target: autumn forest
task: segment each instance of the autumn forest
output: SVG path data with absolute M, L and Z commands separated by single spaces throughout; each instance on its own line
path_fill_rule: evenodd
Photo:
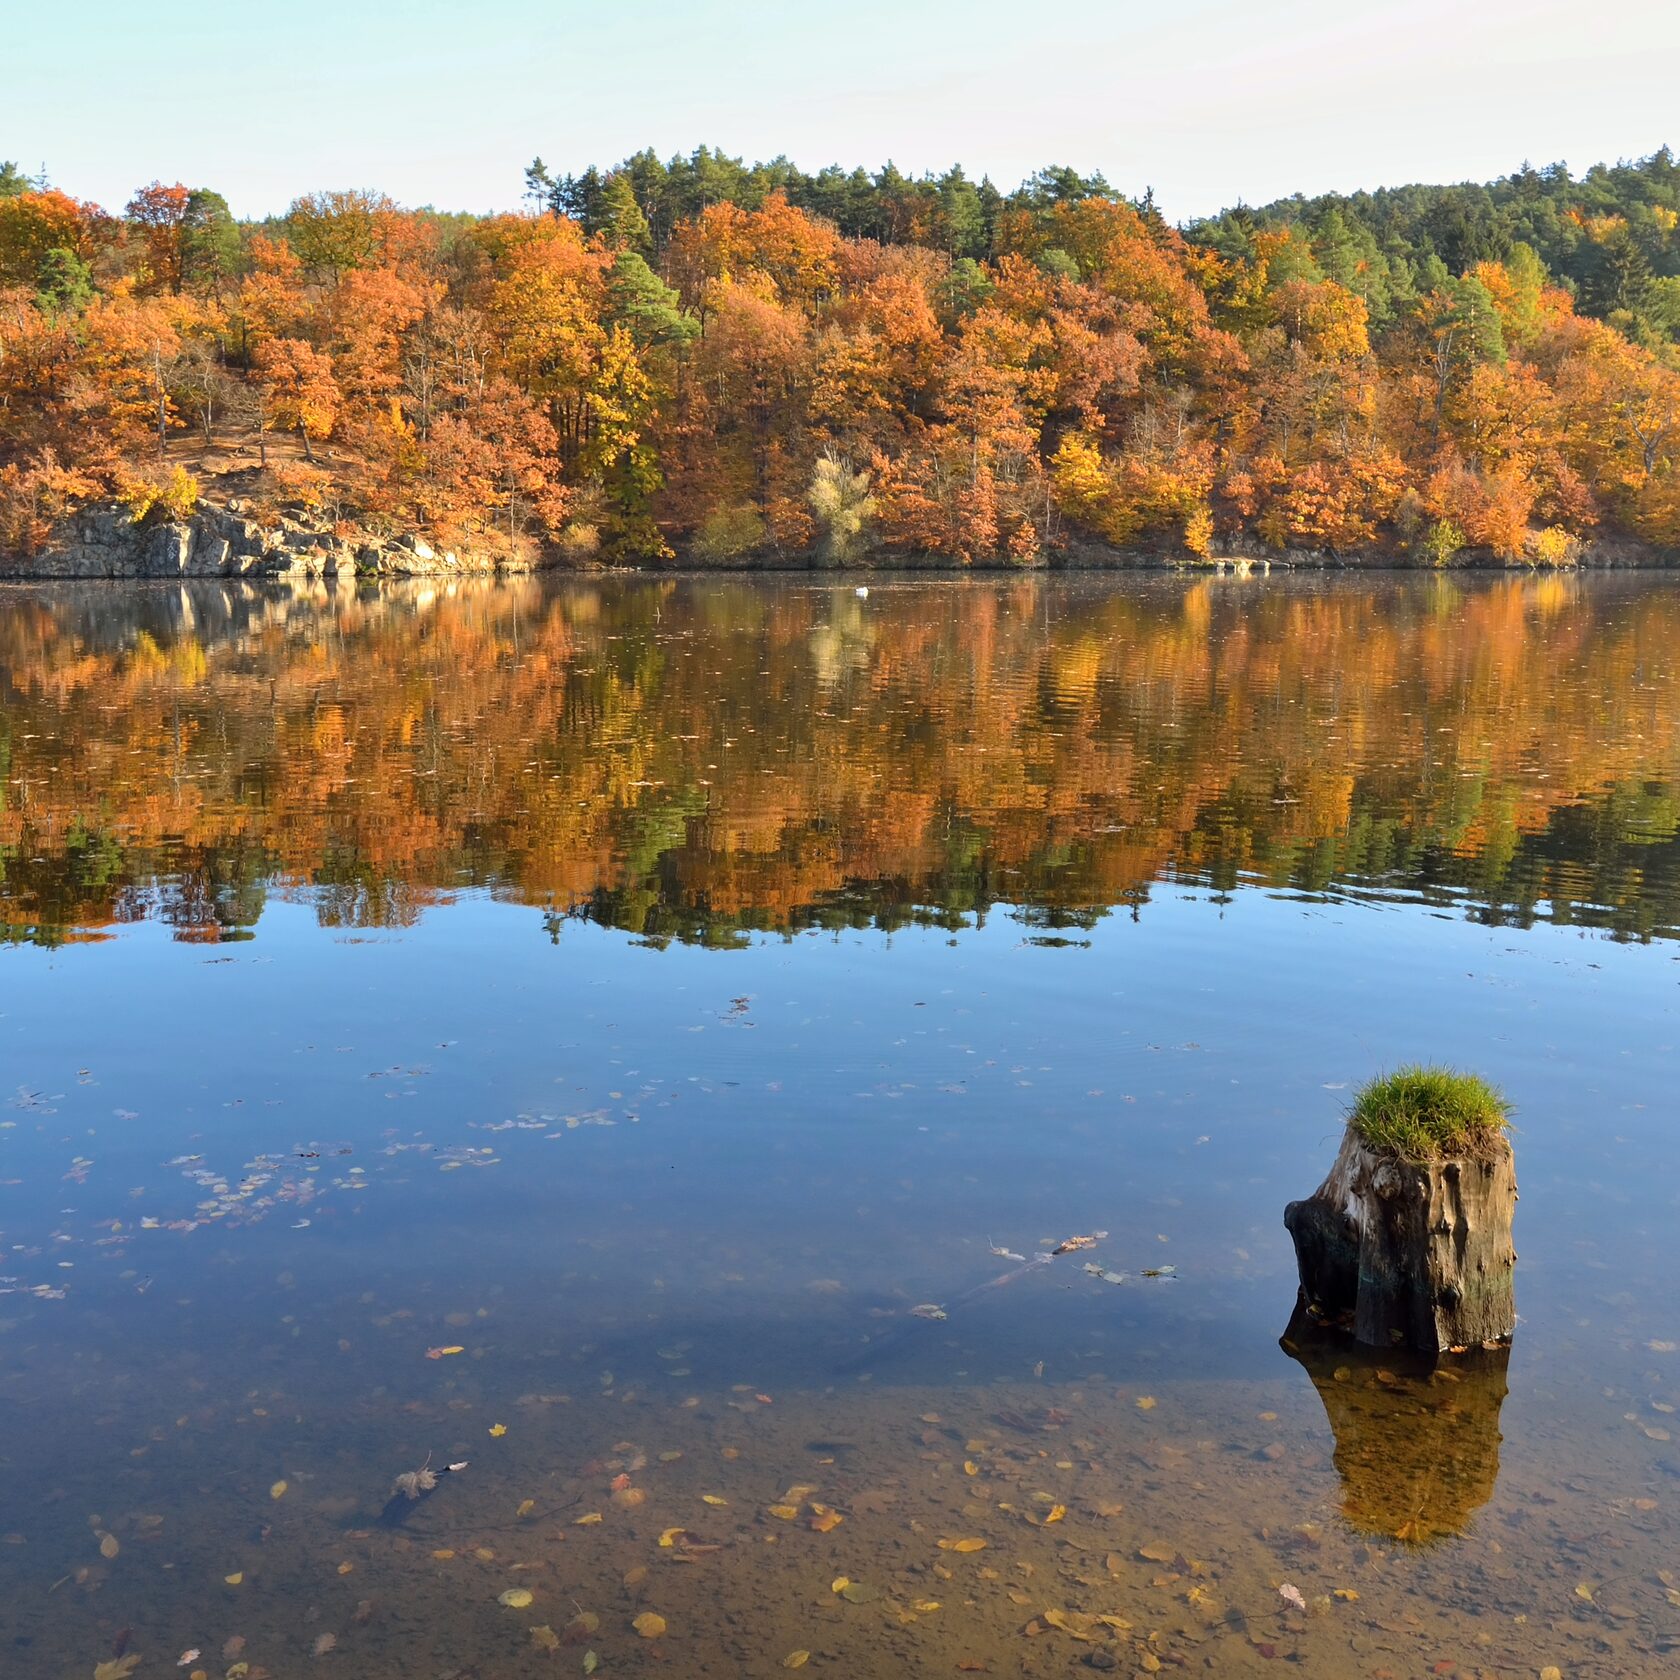
M 1122 551 L 1189 559 L 1302 551 L 1440 566 L 1470 559 L 1552 566 L 1680 548 L 1680 165 L 1668 151 L 1575 178 L 1559 165 L 1490 184 L 1280 202 L 1177 228 L 1152 199 L 1053 168 L 1006 194 L 955 169 L 937 177 L 747 164 L 704 149 L 666 162 L 649 153 L 575 176 L 529 167 L 526 212 L 479 217 L 406 209 L 369 190 L 307 192 L 281 218 L 242 224 L 212 188 L 154 182 L 111 211 L 0 165 L 0 556 L 39 553 L 78 505 L 121 500 L 137 522 L 186 515 L 201 497 L 376 532 L 426 531 L 508 557 L 572 563 L 737 565 L 925 558 L 972 566 L 1100 561 Z

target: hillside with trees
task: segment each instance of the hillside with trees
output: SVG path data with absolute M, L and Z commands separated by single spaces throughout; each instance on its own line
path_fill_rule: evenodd
M 201 497 L 271 516 L 302 512 L 328 530 L 427 531 L 460 545 L 575 564 L 884 563 L 926 555 L 958 566 L 1106 560 L 1116 549 L 1183 558 L 1298 551 L 1441 566 L 1469 558 L 1536 564 L 1663 553 L 1680 545 L 1680 172 L 1669 153 L 1585 175 L 1527 170 L 1486 187 L 1416 187 L 1235 210 L 1184 230 L 1095 177 L 1048 169 L 1007 194 L 956 169 L 936 178 L 744 163 L 704 149 L 666 163 L 644 152 L 612 168 L 556 177 L 539 160 L 527 172 L 528 212 L 477 217 L 403 208 L 369 190 L 311 192 L 265 224 L 238 223 L 216 190 L 152 182 L 114 213 L 0 166 L 0 556 L 37 554 L 80 504 L 121 500 L 139 522 L 186 515 Z

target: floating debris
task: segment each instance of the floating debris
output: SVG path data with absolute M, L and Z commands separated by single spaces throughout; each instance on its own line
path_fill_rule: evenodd
M 440 1476 L 463 1471 L 469 1467 L 469 1461 L 454 1462 L 437 1469 L 432 1469 L 430 1453 L 425 1462 L 417 1469 L 399 1474 L 393 1480 L 390 1499 L 393 1504 L 399 1500 L 414 1501 L 437 1487 Z
M 1106 1239 L 1109 1233 L 1105 1231 L 1098 1231 L 1089 1234 L 1077 1235 L 1067 1238 L 1050 1250 L 1052 1256 L 1059 1256 L 1066 1253 L 1093 1247 L 1100 1241 Z

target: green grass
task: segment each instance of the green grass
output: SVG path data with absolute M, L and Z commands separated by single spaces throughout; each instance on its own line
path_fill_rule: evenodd
M 1503 1095 L 1483 1079 L 1440 1066 L 1409 1065 L 1373 1079 L 1356 1094 L 1347 1119 L 1371 1149 L 1405 1159 L 1484 1158 L 1492 1153 L 1508 1122 L 1511 1107 Z

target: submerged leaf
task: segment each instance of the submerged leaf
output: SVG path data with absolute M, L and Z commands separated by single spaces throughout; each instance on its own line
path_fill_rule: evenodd
M 940 1549 L 965 1554 L 977 1552 L 986 1548 L 990 1542 L 982 1538 L 969 1537 L 954 1539 L 941 1539 L 937 1542 Z
M 657 1639 L 664 1636 L 667 1630 L 667 1623 L 663 1617 L 653 1612 L 643 1612 L 633 1619 L 632 1626 L 639 1636 L 648 1640 Z
M 507 1608 L 521 1609 L 529 1606 L 533 1601 L 533 1594 L 528 1588 L 515 1587 L 504 1590 L 498 1597 L 498 1602 Z
M 561 1643 L 560 1639 L 550 1625 L 544 1624 L 528 1629 L 532 1644 L 536 1649 L 546 1652 L 559 1650 Z

